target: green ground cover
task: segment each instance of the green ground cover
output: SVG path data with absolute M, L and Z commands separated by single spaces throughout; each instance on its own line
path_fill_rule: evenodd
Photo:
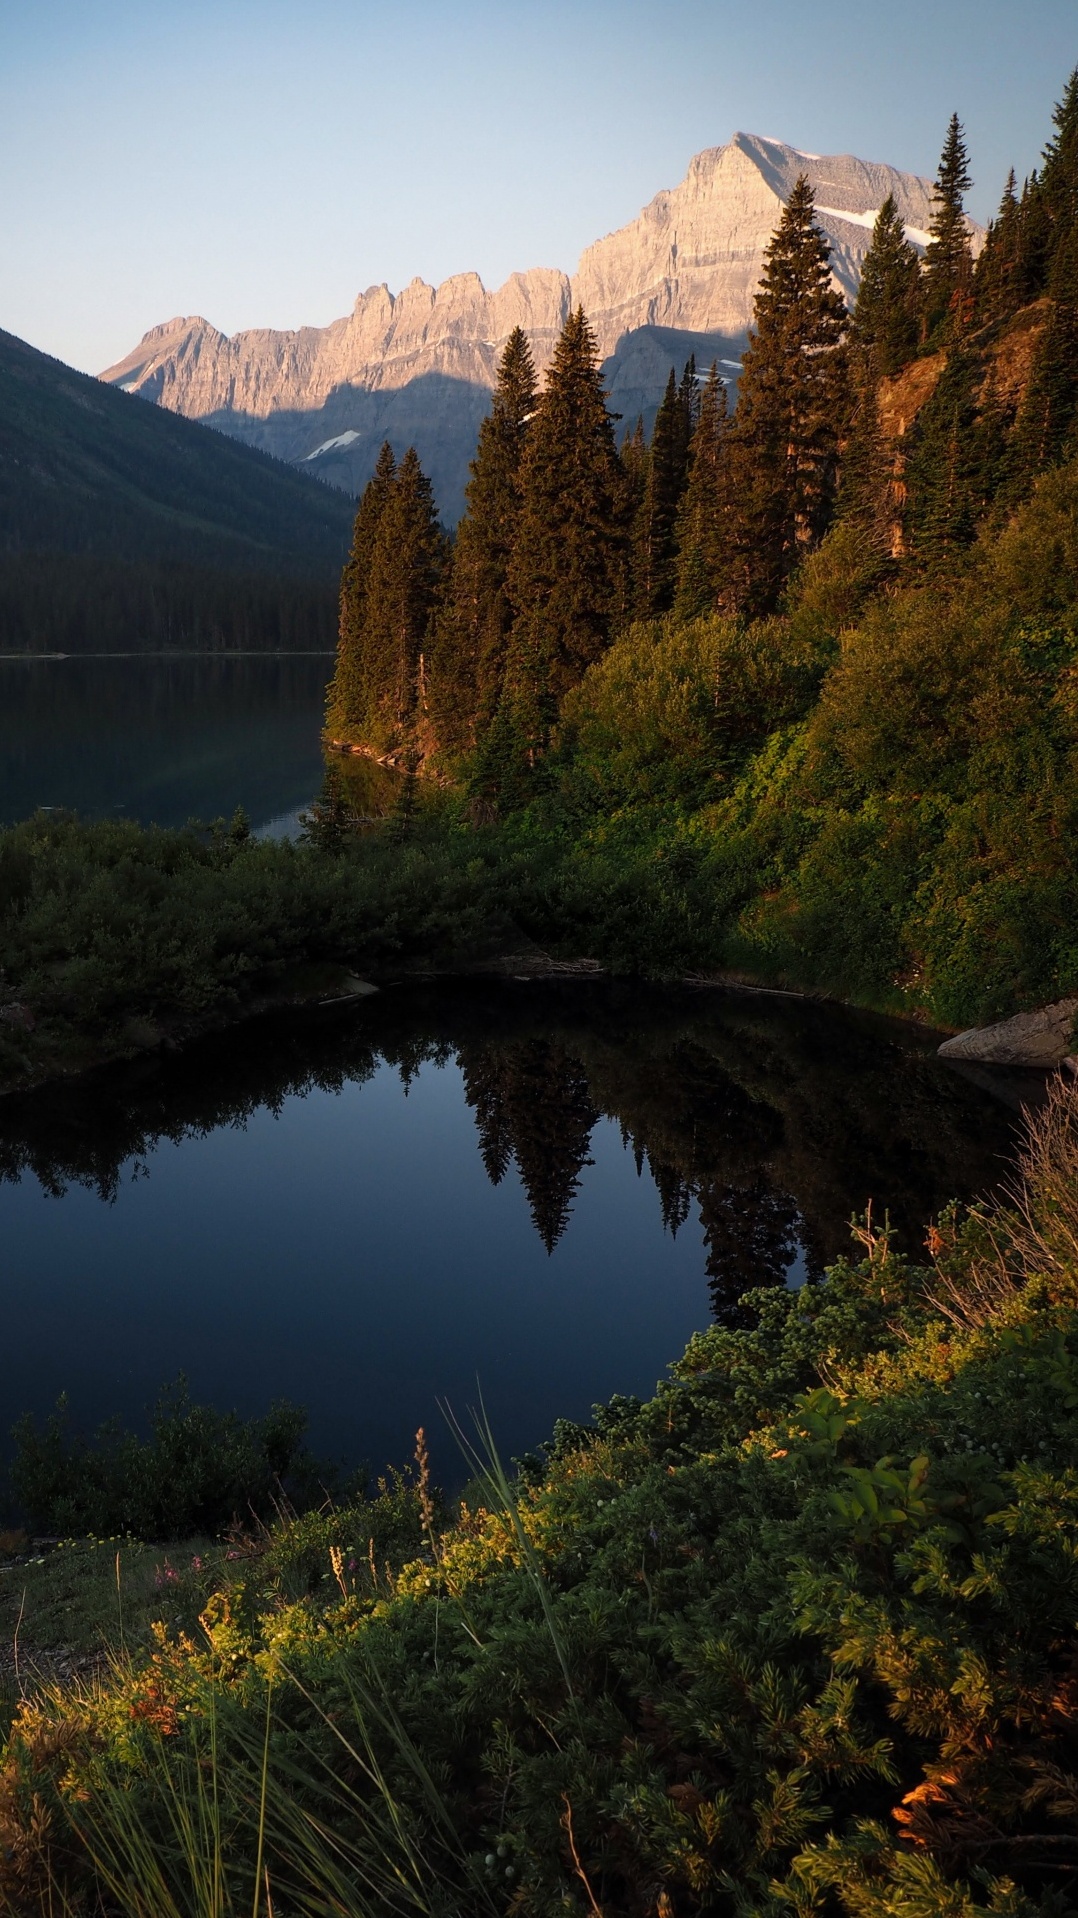
M 212 1551 L 161 1590 L 158 1625 L 127 1652 L 109 1631 L 114 1663 L 95 1680 L 39 1693 L 22 1705 L 0 1769 L 0 1896 L 12 1911 L 163 1913 L 685 1913 L 1052 1914 L 1069 1910 L 1075 1852 L 1075 1606 L 1078 1582 L 1078 1092 L 1060 1079 L 1033 1130 L 1012 1204 L 939 1219 L 923 1267 L 897 1256 L 884 1232 L 862 1222 L 854 1254 L 805 1291 L 749 1294 L 753 1325 L 698 1334 L 650 1402 L 612 1401 L 588 1427 L 559 1426 L 546 1450 L 510 1481 L 480 1434 L 474 1435 L 476 1478 L 453 1515 L 438 1512 L 422 1467 L 371 1497 L 283 1519 Z M 63 1592 L 62 1552 L 36 1571 Z

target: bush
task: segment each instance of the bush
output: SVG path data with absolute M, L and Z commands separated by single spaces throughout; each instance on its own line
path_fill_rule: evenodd
M 130 1535 L 153 1542 L 216 1533 L 233 1521 L 269 1518 L 289 1489 L 301 1498 L 316 1486 L 313 1463 L 303 1444 L 307 1414 L 286 1402 L 276 1403 L 266 1417 L 247 1421 L 204 1405 L 191 1405 L 184 1382 L 162 1395 L 152 1416 L 150 1438 L 143 1440 L 114 1423 L 101 1426 L 91 1443 L 72 1432 L 64 1397 L 40 1430 L 29 1414 L 13 1429 L 17 1447 L 10 1475 L 24 1518 L 39 1530 L 66 1536 Z

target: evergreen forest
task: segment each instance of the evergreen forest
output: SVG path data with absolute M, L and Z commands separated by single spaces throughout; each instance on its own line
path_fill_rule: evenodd
M 0 651 L 15 653 L 168 650 L 328 650 L 333 646 L 335 583 L 348 539 L 350 505 L 341 495 L 255 450 L 84 375 L 0 331 Z
M 889 198 L 879 211 L 853 311 L 836 292 L 808 181 L 797 182 L 769 247 L 735 396 L 716 368 L 674 367 L 651 434 L 609 415 L 587 314 L 571 314 L 541 384 L 520 330 L 506 341 L 459 528 L 450 540 L 413 450 L 397 461 L 388 444 L 360 503 L 341 591 L 339 650 L 326 713 L 329 743 L 384 760 L 456 795 L 462 820 L 591 879 L 596 897 L 624 885 L 641 909 L 580 932 L 597 956 L 627 964 L 722 966 L 965 1024 L 1072 990 L 1078 975 L 1074 862 L 1078 573 L 1078 77 L 1069 80 L 1039 169 L 1018 190 L 1012 176 L 976 258 L 963 203 L 971 172 L 958 116 L 945 132 L 928 245 L 918 253 Z
M 318 1475 L 293 1407 L 247 1422 L 177 1399 L 160 1404 L 149 1436 L 24 1422 L 14 1471 L 33 1536 L 0 1533 L 0 1620 L 16 1689 L 0 1694 L 0 1915 L 42 1918 L 1071 1918 L 1078 1888 L 1078 1075 L 1050 1074 L 1006 1187 L 968 1206 L 941 1201 L 920 1247 L 868 1209 L 842 1238 L 845 1187 L 783 1149 L 828 1131 L 852 1165 L 868 1150 L 854 1073 L 829 1056 L 824 1104 L 798 1110 L 801 1056 L 791 1041 L 771 1113 L 747 1095 L 763 1045 L 750 1008 L 711 1042 L 668 1001 L 669 1043 L 691 1048 L 698 1107 L 624 1015 L 578 1032 L 536 1007 L 503 1023 L 484 1005 L 432 1043 L 458 1060 L 488 1179 L 517 1173 L 547 1251 L 563 1233 L 599 1112 L 617 1113 L 674 1229 L 698 1205 L 715 1314 L 646 1400 L 616 1396 L 521 1460 L 503 1461 L 483 1413 L 456 1431 L 470 1479 L 451 1502 L 433 1484 L 422 1430 L 411 1466 L 342 1483 Z M 674 366 L 652 432 L 610 416 L 587 314 L 572 313 L 541 380 L 522 332 L 506 341 L 459 528 L 448 537 L 416 452 L 385 447 L 356 513 L 341 586 L 325 787 L 299 841 L 255 841 L 244 815 L 168 832 L 43 812 L 0 834 L 0 1086 L 181 1040 L 252 1009 L 376 981 L 555 960 L 568 975 L 769 982 L 955 1028 L 1078 992 L 1078 68 L 1065 86 L 1036 174 L 1010 181 L 979 249 L 965 214 L 971 163 L 957 116 L 945 131 L 928 244 L 913 246 L 891 201 L 880 207 L 853 311 L 838 296 L 808 182 L 795 185 L 769 249 L 736 394 L 714 367 Z M 356 1019 L 348 1051 L 328 1024 L 297 1060 L 290 1026 L 167 1121 L 152 1069 L 121 1113 L 106 1073 L 96 1126 L 73 1121 L 58 1082 L 39 1129 L 0 1126 L 0 1177 L 80 1178 L 107 1197 L 143 1142 L 277 1104 L 310 1073 L 336 1088 L 372 1067 L 372 1039 Z M 86 1660 L 49 1683 L 24 1683 L 27 1630 L 69 1648 L 82 1628 Z M 415 1064 L 416 1036 L 385 992 L 383 1057 Z M 747 1154 L 724 1182 L 708 1178 L 708 1125 Z M 914 1099 L 904 1130 L 931 1169 L 933 1139 Z M 806 1246 L 806 1283 L 786 1282 L 795 1237 Z

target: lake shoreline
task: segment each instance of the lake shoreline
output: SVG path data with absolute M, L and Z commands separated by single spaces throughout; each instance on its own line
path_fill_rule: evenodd
M 390 971 L 367 967 L 361 980 L 347 963 L 301 966 L 279 989 L 259 991 L 236 1004 L 221 1003 L 190 1015 L 165 1013 L 127 1020 L 128 1036 L 120 1034 L 112 1041 L 68 1040 L 60 1055 L 16 1076 L 0 1076 L 0 1100 L 159 1052 L 176 1053 L 211 1035 L 282 1015 L 337 1011 L 391 987 L 483 979 L 524 984 L 630 982 L 670 988 L 790 1000 L 868 1014 L 920 1034 L 947 1037 L 946 1029 L 931 1026 L 923 1019 L 841 999 L 817 989 L 776 986 L 737 973 L 695 972 L 666 977 L 618 972 L 590 958 L 560 958 L 538 949 L 517 949 L 435 966 L 420 962 Z

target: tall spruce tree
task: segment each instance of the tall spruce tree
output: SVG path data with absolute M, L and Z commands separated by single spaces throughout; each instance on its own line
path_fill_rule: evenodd
M 1004 476 L 1005 433 L 1000 409 L 986 389 L 984 361 L 980 355 L 960 345 L 951 349 L 936 387 L 917 418 L 905 467 L 906 495 L 904 521 L 907 547 L 922 561 L 940 562 L 970 543 Z
M 920 324 L 921 268 L 917 251 L 909 242 L 893 196 L 888 194 L 876 218 L 870 245 L 864 260 L 858 294 L 851 322 L 850 336 L 855 355 L 875 377 L 892 375 L 916 355 Z
M 721 590 L 727 539 L 728 496 L 725 481 L 724 452 L 728 421 L 727 390 L 713 362 L 699 398 L 698 417 L 690 448 L 689 475 L 678 518 L 676 532 L 677 558 L 674 609 L 679 618 L 692 618 L 716 608 Z
M 366 686 L 366 742 L 382 750 L 401 750 L 424 724 L 426 707 L 426 646 L 445 558 L 445 540 L 439 525 L 431 484 L 423 471 L 414 448 L 409 448 L 400 464 L 378 524 L 368 578 L 362 640 Z
M 677 515 L 686 484 L 690 444 L 698 410 L 694 359 L 689 359 L 679 385 L 673 367 L 655 421 L 647 465 L 645 482 L 632 527 L 633 613 L 644 618 L 670 610 L 675 589 Z
M 626 544 L 623 469 L 616 450 L 613 421 L 606 407 L 595 337 L 581 307 L 569 316 L 558 342 L 536 410 L 522 467 L 522 502 L 508 574 L 508 593 L 515 612 L 506 684 L 531 753 L 541 747 L 558 702 L 608 646 L 612 621 L 622 600 Z
M 1020 481 L 1028 484 L 1038 473 L 1071 451 L 1078 422 L 1078 222 L 1055 249 L 1049 285 L 1050 309 L 1036 350 L 1030 380 L 1016 419 L 1012 448 L 1013 465 Z
M 327 692 L 327 728 L 331 735 L 346 739 L 361 738 L 368 714 L 367 657 L 364 641 L 366 604 L 373 554 L 381 518 L 393 490 L 397 465 L 389 442 L 383 442 L 373 475 L 362 494 L 355 518 L 351 547 L 342 573 L 339 614 L 339 634 L 335 671 Z
M 758 614 L 774 608 L 789 573 L 822 536 L 831 515 L 838 479 L 838 451 L 844 426 L 847 308 L 831 280 L 829 246 L 814 218 L 814 195 L 806 177 L 799 177 L 767 252 L 741 375 L 737 408 L 727 442 L 731 494 L 730 537 L 719 602 Z
M 933 196 L 935 203 L 924 264 L 924 298 L 921 337 L 930 344 L 941 344 L 965 331 L 972 313 L 973 273 L 972 252 L 964 208 L 964 195 L 972 185 L 962 126 L 956 113 L 952 115 L 941 156 Z
M 1059 249 L 1065 245 L 1078 224 L 1078 66 L 1071 73 L 1062 98 L 1053 111 L 1054 133 L 1044 151 L 1039 180 L 1040 197 L 1052 229 L 1049 270 Z
M 916 354 L 920 331 L 921 265 L 915 248 L 908 242 L 893 196 L 888 196 L 878 213 L 864 266 L 850 327 L 849 428 L 843 451 L 838 516 L 858 524 L 881 552 L 892 553 L 900 542 L 894 479 L 894 455 L 881 429 L 879 391 L 881 379 L 896 375 Z
M 511 333 L 500 358 L 490 412 L 481 426 L 466 493 L 466 511 L 457 529 L 443 610 L 439 618 L 432 663 L 431 708 L 440 748 L 452 755 L 467 750 L 490 723 L 501 694 L 512 611 L 506 580 L 521 507 L 521 471 L 527 435 L 537 402 L 537 384 L 531 350 L 525 333 L 518 326 Z
M 988 323 L 1008 315 L 1023 303 L 1020 267 L 1022 248 L 1022 209 L 1017 195 L 1014 168 L 1009 173 L 997 215 L 989 224 L 984 243 L 974 269 L 974 288 L 975 308 L 978 321 Z

